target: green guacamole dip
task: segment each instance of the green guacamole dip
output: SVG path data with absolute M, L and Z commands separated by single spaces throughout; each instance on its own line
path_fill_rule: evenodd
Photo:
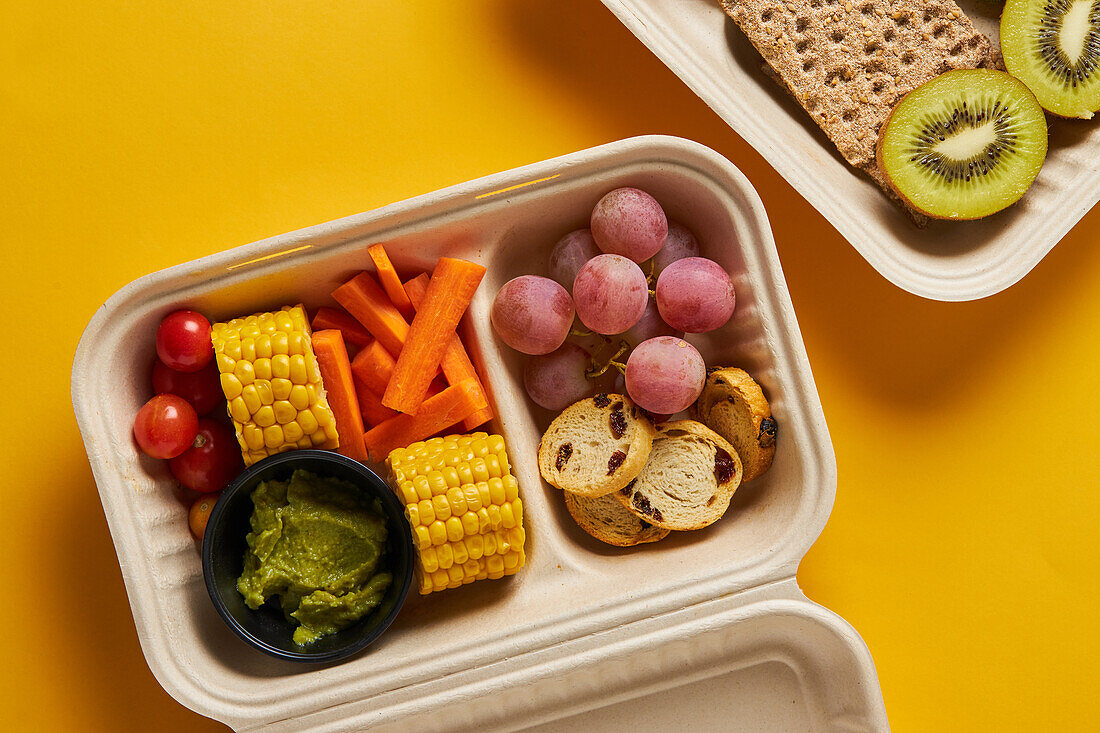
M 383 565 L 387 526 L 379 501 L 366 499 L 354 485 L 336 478 L 320 477 L 298 468 L 288 481 L 264 481 L 250 494 L 254 505 L 243 570 L 236 586 L 250 608 L 257 609 L 273 596 L 278 596 L 286 618 L 299 624 L 292 637 L 296 644 L 305 645 L 347 627 L 377 607 L 393 579 Z

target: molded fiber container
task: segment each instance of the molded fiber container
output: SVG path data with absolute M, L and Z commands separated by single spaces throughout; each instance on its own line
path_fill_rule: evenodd
M 1052 135 L 1044 168 L 1027 194 L 1011 208 L 982 220 L 967 222 L 932 221 L 926 229 L 917 228 L 869 179 L 848 166 L 829 140 L 792 96 L 762 72 L 763 59 L 715 0 L 602 0 L 622 22 L 834 226 L 871 265 L 895 285 L 918 295 L 947 302 L 980 299 L 1004 290 L 1027 274 L 1100 199 L 1100 123 L 1047 118 Z M 977 27 L 998 46 L 1000 4 L 981 0 L 957 0 Z
M 114 541 L 144 654 L 159 683 L 183 705 L 242 730 L 508 731 L 541 724 L 543 731 L 583 724 L 595 729 L 652 708 L 651 721 L 674 715 L 672 726 L 749 731 L 885 731 L 888 727 L 874 667 L 864 642 L 843 620 L 805 598 L 794 579 L 798 563 L 826 524 L 836 489 L 836 461 L 763 206 L 749 182 L 730 162 L 703 146 L 676 138 L 644 136 L 568 155 L 216 254 L 141 278 L 120 290 L 92 318 L 77 350 L 72 379 L 74 407 Z M 238 640 L 218 617 L 204 589 L 199 556 L 165 463 L 143 457 L 130 438 L 133 415 L 149 395 L 148 366 L 158 319 L 185 304 L 217 320 L 303 301 L 309 309 L 329 303 L 329 291 L 369 263 L 367 246 L 383 241 L 401 272 L 429 269 L 440 255 L 473 259 L 489 267 L 463 324 L 465 340 L 491 394 L 525 502 L 528 564 L 515 578 L 483 582 L 409 601 L 387 633 L 362 654 L 337 665 L 307 668 L 267 657 Z M 734 319 L 723 329 L 695 340 L 710 364 L 733 363 L 751 371 L 769 395 L 780 429 L 774 465 L 765 476 L 738 489 L 726 517 L 705 530 L 673 534 L 660 543 L 625 549 L 604 546 L 574 526 L 559 491 L 541 482 L 536 461 L 538 438 L 553 416 L 527 400 L 522 385 L 523 357 L 494 339 L 487 310 L 499 286 L 518 274 L 543 271 L 548 250 L 562 234 L 585 225 L 592 206 L 608 190 L 628 184 L 652 192 L 673 218 L 691 224 L 705 251 L 732 273 L 739 298 Z

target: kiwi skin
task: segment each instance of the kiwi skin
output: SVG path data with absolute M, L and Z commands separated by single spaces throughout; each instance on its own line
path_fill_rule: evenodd
M 968 216 L 959 215 L 955 216 L 946 216 L 928 211 L 909 198 L 906 194 L 895 185 L 894 181 L 885 168 L 884 145 L 887 130 L 896 113 L 907 96 L 922 87 L 917 87 L 898 100 L 887 119 L 880 128 L 876 145 L 876 162 L 882 177 L 896 196 L 914 210 L 929 218 L 944 221 L 970 221 L 985 218 L 999 212 L 982 215 Z M 953 70 L 945 73 L 950 74 L 965 73 L 971 70 Z M 1005 207 L 1009 208 L 1013 203 L 1018 203 L 1018 199 Z M 1028 90 L 1029 95 L 1035 96 Z M 1026 85 L 1020 85 L 1027 89 Z

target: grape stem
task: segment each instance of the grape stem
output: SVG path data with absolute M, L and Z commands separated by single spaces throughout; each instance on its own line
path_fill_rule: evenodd
M 597 334 L 592 331 L 574 326 L 570 330 L 569 335 L 579 337 L 599 336 L 606 342 L 610 341 L 605 335 Z
M 614 367 L 625 375 L 626 365 L 618 360 L 629 348 L 629 344 L 624 341 L 620 341 L 619 349 L 606 361 L 597 368 L 595 360 L 590 368 L 585 371 L 586 378 L 591 379 L 597 378 L 603 375 L 610 367 Z

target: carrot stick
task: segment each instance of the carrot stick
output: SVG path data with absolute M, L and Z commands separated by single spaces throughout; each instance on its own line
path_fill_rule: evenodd
M 470 415 L 486 406 L 483 395 L 475 380 L 469 379 L 446 388 L 438 394 L 425 400 L 416 415 L 400 414 L 372 428 L 363 437 L 371 458 L 381 463 L 393 450 L 427 438 L 460 422 Z
M 469 378 L 478 379 L 478 386 L 484 394 L 484 388 L 479 379 L 475 369 L 459 336 L 455 334 L 448 345 L 441 364 L 444 376 L 450 384 L 455 384 Z M 423 273 L 406 283 L 404 287 L 414 308 L 419 309 L 426 292 L 429 280 L 428 276 Z M 463 423 L 465 429 L 472 430 L 491 419 L 494 413 L 486 398 L 487 407 L 469 416 Z
M 391 378 L 396 362 L 394 358 L 377 340 L 359 352 L 352 361 L 351 367 L 356 378 L 378 395 L 384 394 Z
M 337 288 L 332 294 L 335 300 L 339 303 L 375 337 L 394 357 L 401 352 L 409 332 L 408 324 L 369 273 L 364 272 Z
M 360 410 L 366 427 L 373 427 L 399 414 L 395 411 L 382 405 L 380 396 L 366 383 L 360 377 L 358 373 L 354 373 L 353 365 L 353 373 Z
M 405 346 L 398 356 L 393 375 L 383 397 L 383 405 L 410 414 L 416 414 L 425 398 L 426 392 L 436 369 L 440 364 L 457 326 L 486 271 L 482 265 L 447 257 L 438 260 L 423 299 L 407 335 Z
M 376 392 L 372 385 L 363 380 L 356 371 L 353 360 L 353 375 L 360 408 L 365 426 L 372 427 L 401 413 L 384 406 L 381 401 L 381 394 L 384 389 Z M 443 391 L 447 385 L 442 379 L 435 379 L 429 387 L 428 396 L 431 397 Z
M 407 319 L 411 319 L 414 313 L 413 307 L 391 262 L 382 244 L 375 244 L 368 248 L 368 252 L 377 270 L 378 278 L 384 290 L 398 311 Z
M 312 344 L 329 404 L 333 411 L 339 436 L 338 452 L 359 461 L 367 461 L 367 453 L 362 435 L 363 423 L 345 343 L 341 331 L 334 329 L 313 332 Z
M 346 344 L 352 344 L 361 347 L 367 346 L 374 340 L 370 333 L 356 320 L 343 311 L 328 307 L 321 307 L 317 311 L 312 322 L 312 330 L 317 331 L 329 329 L 335 329 L 340 330 L 344 337 Z

